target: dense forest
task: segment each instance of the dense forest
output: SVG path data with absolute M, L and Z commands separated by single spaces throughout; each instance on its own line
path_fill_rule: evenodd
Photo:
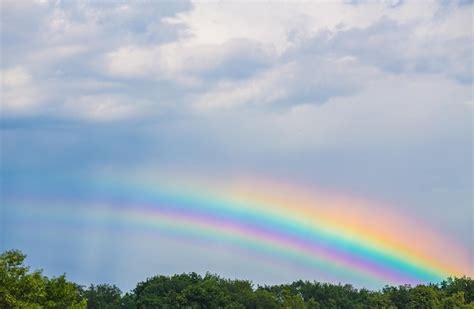
M 123 308 L 330 308 L 474 308 L 474 280 L 466 277 L 458 278 L 449 278 L 438 284 L 393 287 L 388 285 L 380 291 L 371 291 L 364 289 L 357 289 L 348 284 L 342 285 L 304 281 L 297 281 L 289 284 L 270 286 L 254 286 L 250 281 L 225 279 L 213 274 L 200 275 L 193 273 L 169 276 L 155 276 L 137 284 L 134 290 L 124 294 L 115 285 L 103 284 L 84 287 L 67 280 L 65 275 L 53 278 L 45 277 L 41 271 L 31 271 L 24 263 L 26 255 L 16 250 L 3 252 L 0 258 L 0 308 L 98 308 L 102 309 Z

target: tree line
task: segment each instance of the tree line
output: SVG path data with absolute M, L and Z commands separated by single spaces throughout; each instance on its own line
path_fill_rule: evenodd
M 64 275 L 52 278 L 45 277 L 40 270 L 31 271 L 24 263 L 26 256 L 18 250 L 11 250 L 0 254 L 0 309 L 17 308 L 61 308 L 83 309 L 152 308 L 220 308 L 234 309 L 241 308 L 269 309 L 276 308 L 446 308 L 474 308 L 474 280 L 468 277 L 448 278 L 440 283 L 414 286 L 387 286 L 377 292 L 364 289 L 357 289 L 350 285 L 340 285 L 299 280 L 289 284 L 267 286 L 255 286 L 249 280 L 231 280 L 209 273 L 203 276 L 195 273 L 179 274 L 171 276 L 155 276 L 137 284 L 134 290 L 123 294 L 118 287 L 108 284 L 91 285 L 87 288 L 68 281 Z

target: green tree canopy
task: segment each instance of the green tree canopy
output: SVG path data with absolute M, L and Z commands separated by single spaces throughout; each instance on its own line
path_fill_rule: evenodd
M 81 297 L 81 290 L 79 286 L 66 280 L 65 275 L 50 279 L 43 275 L 40 270 L 32 271 L 23 264 L 26 256 L 18 250 L 11 250 L 3 253 L 0 257 L 0 308 L 55 308 L 67 308 L 78 309 L 87 307 L 87 301 Z
M 90 285 L 87 289 L 67 280 L 65 275 L 48 279 L 41 271 L 30 271 L 29 267 L 24 265 L 25 255 L 19 251 L 11 250 L 3 253 L 0 257 L 0 309 L 20 308 L 33 309 L 37 308 L 108 309 L 188 308 L 197 309 L 211 308 L 234 309 L 292 309 L 353 308 L 357 309 L 380 308 L 388 309 L 405 308 L 449 308 L 474 309 L 474 281 L 469 277 L 449 278 L 438 284 L 418 285 L 414 287 L 406 285 L 396 287 L 388 286 L 379 291 L 355 288 L 351 285 L 332 284 L 299 280 L 289 284 L 254 287 L 251 281 L 244 280 L 228 280 L 214 274 L 208 273 L 203 276 L 196 273 L 181 274 L 170 276 L 153 276 L 137 284 L 134 290 L 123 294 L 118 287 L 108 284 Z

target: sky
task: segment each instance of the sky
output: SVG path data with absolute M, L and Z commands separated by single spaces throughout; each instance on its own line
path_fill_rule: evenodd
M 365 227 L 380 219 L 379 213 L 395 213 L 401 220 L 391 222 L 391 215 L 381 221 L 384 231 L 407 247 L 414 248 L 420 230 L 429 230 L 460 251 L 440 250 L 429 260 L 463 261 L 461 273 L 474 274 L 473 205 L 473 3 L 469 1 L 277 1 L 67 1 L 21 1 L 5 0 L 1 1 L 0 212 L 0 250 L 18 248 L 27 254 L 29 264 L 51 276 L 63 274 L 82 284 L 109 282 L 127 290 L 151 275 L 211 271 L 232 278 L 246 278 L 261 284 L 283 283 L 298 279 L 325 280 L 378 288 L 385 282 L 374 284 L 360 277 L 345 277 L 319 267 L 302 266 L 299 260 L 219 238 L 197 236 L 173 226 L 172 231 L 114 218 L 124 203 L 132 210 L 151 191 L 171 185 L 184 192 L 200 192 L 204 184 L 210 195 L 221 196 L 235 185 L 269 197 L 285 191 L 290 198 L 322 191 L 329 201 L 350 196 L 336 208 L 331 220 L 355 211 L 352 221 Z M 371 211 L 357 213 L 354 201 L 365 201 Z M 106 205 L 106 213 L 98 220 L 97 204 Z M 319 215 L 318 196 L 308 202 Z M 414 236 L 399 232 L 412 225 Z M 296 214 L 301 210 L 296 202 L 291 204 Z M 272 214 L 272 202 L 266 210 Z

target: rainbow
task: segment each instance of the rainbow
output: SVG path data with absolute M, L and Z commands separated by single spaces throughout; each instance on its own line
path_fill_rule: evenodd
M 233 185 L 228 188 L 206 189 L 201 186 L 185 184 L 174 186 L 134 184 L 103 181 L 90 184 L 87 193 L 76 197 L 68 196 L 57 204 L 71 203 L 73 199 L 80 200 L 81 206 L 70 208 L 47 206 L 29 209 L 29 215 L 48 217 L 67 224 L 82 222 L 106 222 L 109 228 L 126 229 L 146 229 L 152 231 L 178 234 L 184 237 L 224 241 L 229 244 L 288 261 L 302 267 L 332 274 L 335 278 L 368 282 L 372 285 L 395 284 L 411 284 L 423 282 L 438 282 L 448 276 L 464 274 L 463 270 L 468 269 L 469 265 L 448 260 L 444 261 L 433 256 L 449 246 L 459 254 L 467 256 L 461 249 L 453 247 L 449 240 L 443 241 L 442 235 L 425 229 L 415 222 L 410 229 L 409 220 L 388 211 L 386 207 L 363 200 L 329 195 L 308 194 L 307 190 L 297 190 L 272 183 L 260 184 Z M 416 243 L 410 244 L 410 239 L 417 239 Z M 399 232 L 403 225 L 405 232 Z

